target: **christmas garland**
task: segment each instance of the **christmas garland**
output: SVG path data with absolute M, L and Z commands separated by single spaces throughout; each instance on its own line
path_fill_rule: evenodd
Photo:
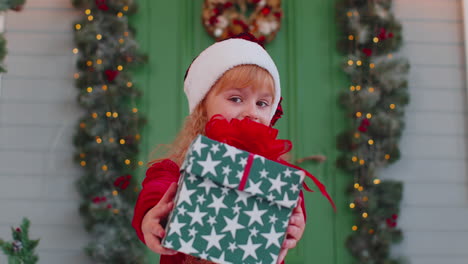
M 92 241 L 85 250 L 95 263 L 143 263 L 145 254 L 131 225 L 134 205 L 138 191 L 131 175 L 135 168 L 144 164 L 137 159 L 140 136 L 139 132 L 144 122 L 136 106 L 136 101 L 140 94 L 133 83 L 128 71 L 131 67 L 144 63 L 146 58 L 138 53 L 133 31 L 129 26 L 127 16 L 136 13 L 136 5 L 134 0 L 74 0 L 72 4 L 83 12 L 83 17 L 74 24 L 74 35 L 76 46 L 73 50 L 77 57 L 76 86 L 79 92 L 78 101 L 85 112 L 78 124 L 74 142 L 76 149 L 75 159 L 85 172 L 77 184 L 82 199 L 80 211 L 84 219 L 86 229 L 92 235 Z
M 40 240 L 30 240 L 29 235 L 29 231 L 30 221 L 26 218 L 24 218 L 20 227 L 12 228 L 12 232 L 13 242 L 6 242 L 0 239 L 0 247 L 5 254 L 7 255 L 8 259 L 8 264 L 35 264 L 40 259 L 35 252 L 35 248 L 36 248 Z
M 7 10 L 21 11 L 23 8 L 26 0 L 0 0 L 0 12 L 3 12 Z M 2 72 L 6 72 L 6 70 L 3 64 L 3 61 L 5 57 L 7 52 L 6 47 L 6 43 L 7 43 L 3 33 L 0 33 L 0 73 Z
M 280 28 L 283 12 L 281 8 L 281 0 L 233 0 L 229 1 L 223 0 L 205 0 L 203 5 L 202 16 L 203 24 L 207 32 L 217 40 L 223 40 L 239 34 L 247 32 L 255 36 L 262 45 L 271 42 L 275 37 Z M 250 13 L 249 17 L 246 13 Z
M 379 169 L 399 159 L 398 141 L 404 125 L 403 121 L 404 107 L 409 101 L 406 78 L 409 68 L 408 61 L 391 54 L 398 50 L 402 41 L 402 32 L 400 23 L 394 17 L 391 10 L 392 0 L 343 0 L 337 4 L 337 22 L 342 34 L 338 41 L 338 50 L 347 57 L 343 67 L 350 80 L 350 85 L 340 95 L 340 102 L 344 107 L 351 124 L 350 128 L 338 137 L 338 147 L 343 153 L 337 162 L 338 166 L 353 175 L 354 180 L 349 189 L 350 193 L 349 207 L 355 216 L 355 224 L 351 227 L 352 232 L 347 241 L 347 247 L 358 263 L 400 263 L 399 259 L 393 259 L 390 255 L 391 244 L 402 240 L 402 232 L 397 227 L 397 223 L 403 186 L 402 182 L 379 179 L 377 174 Z

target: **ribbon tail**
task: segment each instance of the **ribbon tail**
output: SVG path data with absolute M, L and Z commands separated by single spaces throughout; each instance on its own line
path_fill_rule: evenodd
M 292 167 L 302 171 L 306 174 L 307 177 L 313 180 L 315 184 L 319 189 L 323 196 L 325 196 L 332 206 L 335 212 L 336 212 L 336 207 L 332 199 L 328 193 L 325 186 L 314 176 L 307 171 L 295 165 L 289 163 L 285 161 L 281 161 Z M 304 183 L 306 182 L 303 182 L 303 186 L 306 190 L 310 192 L 310 191 L 314 192 Z

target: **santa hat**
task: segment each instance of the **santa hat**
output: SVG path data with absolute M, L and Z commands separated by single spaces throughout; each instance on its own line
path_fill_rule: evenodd
M 243 65 L 256 65 L 264 69 L 270 73 L 273 78 L 275 94 L 270 119 L 274 116 L 281 97 L 281 91 L 279 74 L 275 64 L 270 56 L 263 47 L 253 41 L 241 38 L 232 38 L 215 43 L 204 50 L 200 54 L 192 63 L 186 73 L 184 84 L 184 90 L 188 100 L 190 114 L 194 110 L 199 103 L 203 100 L 211 88 L 224 73 L 236 66 Z

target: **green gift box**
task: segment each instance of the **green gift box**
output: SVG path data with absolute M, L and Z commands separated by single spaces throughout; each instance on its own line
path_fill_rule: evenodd
M 297 203 L 301 186 L 305 176 L 304 172 L 281 164 L 200 135 L 192 142 L 181 170 L 178 190 L 175 199 L 175 206 L 169 217 L 166 229 L 166 235 L 162 242 L 163 246 L 197 257 L 219 263 L 276 263 L 286 231 L 291 213 Z

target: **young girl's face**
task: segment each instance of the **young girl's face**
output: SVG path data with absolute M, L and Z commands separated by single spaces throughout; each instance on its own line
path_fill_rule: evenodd
M 265 70 L 257 66 L 251 65 L 238 66 L 226 72 L 211 89 L 207 95 L 205 101 L 206 112 L 209 120 L 215 115 L 219 114 L 223 116 L 228 120 L 235 118 L 240 119 L 248 118 L 254 121 L 265 125 L 269 125 L 271 120 L 272 106 L 274 99 L 274 83 L 270 74 Z

